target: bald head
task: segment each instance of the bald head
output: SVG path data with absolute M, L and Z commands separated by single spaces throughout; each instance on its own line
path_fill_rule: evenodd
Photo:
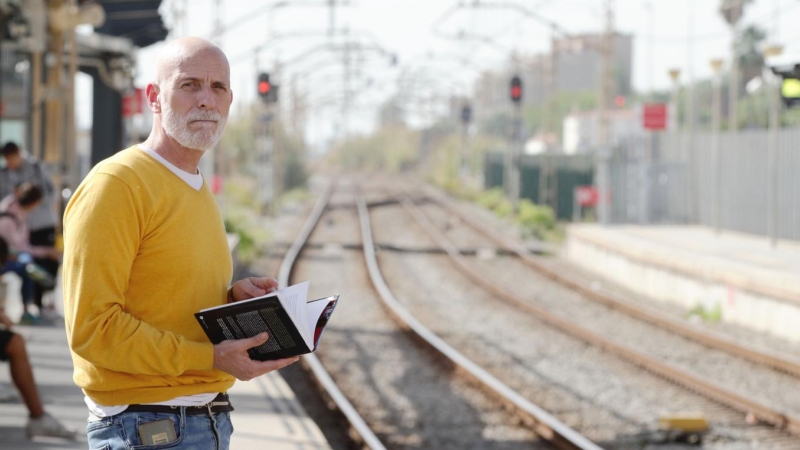
M 215 69 L 220 70 L 229 78 L 230 70 L 227 58 L 221 49 L 211 42 L 201 38 L 189 36 L 171 41 L 163 47 L 157 59 L 155 81 L 159 85 L 167 81 L 187 65 L 206 64 L 213 65 Z

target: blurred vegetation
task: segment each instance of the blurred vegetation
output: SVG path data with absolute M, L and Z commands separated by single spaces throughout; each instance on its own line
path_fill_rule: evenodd
M 720 303 L 715 303 L 713 307 L 707 307 L 701 304 L 699 304 L 694 308 L 688 312 L 688 317 L 696 317 L 704 321 L 709 322 L 719 322 L 722 318 L 722 309 Z
M 243 264 L 251 263 L 261 255 L 272 237 L 264 226 L 265 205 L 261 205 L 257 191 L 256 113 L 254 109 L 241 114 L 228 122 L 221 146 L 226 160 L 224 174 L 224 193 L 219 199 L 227 232 L 237 234 L 239 238 L 238 257 Z M 274 145 L 282 155 L 280 171 L 282 175 L 282 192 L 272 206 L 273 212 L 291 203 L 307 200 L 308 196 L 306 190 L 308 178 L 308 152 L 302 137 L 295 133 L 288 133 L 279 121 L 271 127 Z
M 410 168 L 416 161 L 420 135 L 418 131 L 408 129 L 402 126 L 391 125 L 380 129 L 371 135 L 352 137 L 336 146 L 327 156 L 327 160 L 346 170 L 374 170 L 395 173 Z
M 226 232 L 238 235 L 239 241 L 237 250 L 239 259 L 242 263 L 247 264 L 253 261 L 259 256 L 270 240 L 270 234 L 263 225 L 263 219 L 255 197 L 252 193 L 255 188 L 255 180 L 242 176 L 228 178 L 224 186 L 225 200 L 223 206 L 223 215 Z

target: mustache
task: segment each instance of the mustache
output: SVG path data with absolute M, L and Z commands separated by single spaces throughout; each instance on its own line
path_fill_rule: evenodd
M 186 123 L 193 121 L 198 120 L 211 120 L 217 122 L 221 122 L 221 116 L 219 113 L 212 111 L 197 111 L 195 112 L 190 112 L 186 117 Z

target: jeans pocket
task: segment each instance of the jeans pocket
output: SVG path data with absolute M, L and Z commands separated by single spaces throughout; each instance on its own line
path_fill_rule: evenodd
M 125 428 L 128 429 L 130 450 L 151 450 L 168 449 L 178 447 L 183 443 L 183 431 L 181 427 L 180 415 L 174 414 L 152 413 L 139 413 L 134 417 L 136 421 L 126 422 Z M 142 440 L 139 434 L 139 428 L 140 426 L 166 420 L 170 420 L 176 439 L 168 443 L 145 445 Z

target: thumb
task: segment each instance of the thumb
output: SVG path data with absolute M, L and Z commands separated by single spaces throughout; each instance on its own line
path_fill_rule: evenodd
M 249 338 L 240 340 L 241 345 L 248 349 L 259 346 L 265 343 L 269 339 L 269 335 L 266 331 L 257 335 L 253 336 Z

